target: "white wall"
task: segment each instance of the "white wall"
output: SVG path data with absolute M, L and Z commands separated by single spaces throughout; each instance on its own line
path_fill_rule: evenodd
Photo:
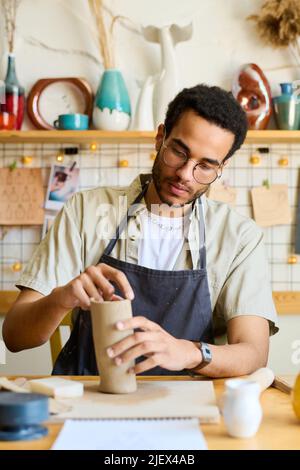
M 278 83 L 299 78 L 300 71 L 295 68 L 288 68 L 293 62 L 288 50 L 277 50 L 264 46 L 258 38 L 253 25 L 245 20 L 247 16 L 258 11 L 262 0 L 159 0 L 114 0 L 107 3 L 114 13 L 126 16 L 137 23 L 145 25 L 151 24 L 160 25 L 174 22 L 185 25 L 193 19 L 194 35 L 190 41 L 177 45 L 177 55 L 182 77 L 182 86 L 190 86 L 199 82 L 218 85 L 230 89 L 232 76 L 242 63 L 255 62 L 264 70 L 274 92 L 278 92 Z M 29 43 L 33 40 L 39 41 L 54 49 L 77 50 L 89 52 L 100 60 L 97 47 L 90 30 L 86 0 L 22 0 L 18 15 L 16 42 L 17 69 L 19 80 L 26 88 L 27 92 L 38 79 L 45 77 L 70 76 L 81 76 L 87 79 L 95 91 L 101 77 L 102 66 L 81 55 L 56 52 Z M 117 64 L 123 72 L 134 103 L 138 89 L 137 81 L 142 81 L 150 74 L 159 72 L 160 59 L 158 46 L 147 43 L 141 36 L 119 26 L 116 30 L 116 46 Z M 293 341 L 300 338 L 300 316 L 298 317 L 281 317 L 281 332 L 272 341 L 270 363 L 276 372 L 289 373 L 299 371 L 300 365 L 293 364 L 291 358 Z M 0 365 L 0 374 L 49 373 L 51 366 L 48 345 L 38 349 L 17 354 L 7 354 L 7 366 Z M 0 78 L 3 78 L 6 67 L 6 46 L 1 35 L 0 42 Z M 23 128 L 31 126 L 27 119 Z
M 300 70 L 283 67 L 294 64 L 288 49 L 277 50 L 264 46 L 255 32 L 254 24 L 246 20 L 247 16 L 258 11 L 262 0 L 153 0 L 112 0 L 106 3 L 114 13 L 126 16 L 137 25 L 162 25 L 174 22 L 182 25 L 193 21 L 194 31 L 192 40 L 177 45 L 177 55 L 182 77 L 182 86 L 190 86 L 199 82 L 214 84 L 230 89 L 233 75 L 242 63 L 256 62 L 265 72 L 275 94 L 279 91 L 278 82 L 299 78 Z M 87 57 L 77 54 L 48 50 L 40 46 L 32 45 L 32 41 L 38 41 L 53 49 L 62 49 L 70 52 L 78 50 L 88 52 L 101 61 L 96 42 L 91 32 L 92 28 L 86 0 L 22 0 L 18 13 L 15 51 L 17 59 L 17 69 L 20 82 L 29 90 L 38 79 L 45 77 L 70 76 L 81 76 L 89 80 L 95 92 L 101 77 L 102 67 L 101 63 L 97 64 Z M 149 75 L 157 73 L 160 67 L 160 57 L 158 45 L 147 43 L 141 35 L 132 32 L 118 24 L 115 31 L 115 49 L 117 60 L 117 66 L 123 71 L 134 104 L 138 90 L 138 84 Z M 0 73 L 3 78 L 6 67 L 6 44 L 1 34 L 0 43 Z M 26 119 L 25 128 L 32 125 Z

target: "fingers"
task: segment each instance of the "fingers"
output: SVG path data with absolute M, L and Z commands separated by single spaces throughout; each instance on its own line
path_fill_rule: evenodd
M 114 301 L 123 300 L 122 297 L 115 294 L 115 289 L 110 281 L 114 281 L 127 298 L 131 300 L 134 298 L 134 293 L 124 273 L 101 262 L 98 266 L 91 266 L 76 278 L 63 287 L 64 291 L 64 295 L 61 295 L 59 302 L 65 308 L 74 308 L 75 306 L 79 306 L 85 310 L 89 309 L 91 304 L 90 299 L 93 298 L 97 301 Z
M 91 282 L 101 290 L 104 300 L 111 300 L 111 299 L 114 294 L 114 287 L 108 280 L 102 272 L 103 271 L 97 268 L 99 267 L 93 266 L 89 266 L 91 267 L 87 268 L 84 274 L 90 278 Z
M 162 331 L 162 329 L 157 323 L 153 322 L 145 317 L 143 316 L 136 316 L 126 320 L 124 320 L 117 322 L 116 327 L 120 330 L 135 329 L 139 328 L 145 331 Z
M 114 294 L 111 299 L 111 301 L 116 301 L 125 300 L 123 298 L 119 296 Z
M 100 289 L 98 289 L 92 281 L 90 277 L 85 273 L 84 272 L 81 276 L 81 282 L 84 289 L 89 298 L 93 298 L 97 301 L 101 301 L 100 300 L 102 297 Z
M 120 355 L 129 349 L 138 344 L 149 341 L 150 342 L 153 340 L 154 336 L 152 332 L 136 332 L 131 335 L 128 336 L 117 343 L 114 344 L 106 350 L 109 357 L 113 358 Z
M 105 264 L 104 263 L 100 263 L 97 267 L 101 268 L 101 272 L 102 272 L 106 279 L 113 281 L 118 285 L 119 289 L 123 292 L 124 296 L 130 300 L 134 300 L 134 294 L 129 282 L 125 274 L 121 271 Z
M 90 299 L 83 286 L 80 280 L 76 279 L 69 285 L 69 289 L 70 293 L 73 298 L 73 305 L 69 307 L 72 308 L 76 306 L 80 307 L 84 310 L 88 310 L 90 306 Z
M 151 357 L 155 353 L 161 352 L 162 345 L 157 342 L 153 341 L 145 341 L 133 347 L 126 351 L 122 354 L 117 356 L 114 360 L 116 365 L 120 365 L 124 363 L 127 363 L 136 359 L 141 356 L 145 356 L 149 355 Z
M 155 367 L 159 366 L 163 361 L 163 355 L 159 353 L 157 353 L 146 359 L 146 360 L 139 363 L 134 366 L 135 367 L 130 368 L 128 372 L 131 373 L 139 374 L 146 371 L 153 369 Z

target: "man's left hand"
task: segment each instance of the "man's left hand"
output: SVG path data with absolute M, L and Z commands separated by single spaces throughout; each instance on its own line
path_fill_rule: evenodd
M 175 371 L 192 368 L 201 362 L 202 358 L 201 350 L 191 341 L 175 338 L 157 324 L 141 316 L 137 316 L 125 321 L 117 322 L 116 328 L 121 331 L 139 329 L 143 331 L 137 331 L 107 349 L 108 356 L 114 358 L 115 363 L 118 365 L 129 362 L 136 359 L 141 356 L 146 356 L 147 359 L 139 363 L 130 371 L 138 374 L 153 368 L 159 366 L 165 369 Z

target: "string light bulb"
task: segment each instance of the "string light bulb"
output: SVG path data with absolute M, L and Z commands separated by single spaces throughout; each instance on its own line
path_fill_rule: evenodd
M 288 264 L 297 264 L 298 260 L 297 256 L 295 255 L 290 255 L 288 259 Z
M 30 165 L 32 163 L 33 159 L 33 157 L 28 155 L 24 155 L 22 158 L 22 163 L 25 165 Z
M 124 168 L 129 166 L 129 164 L 128 160 L 127 160 L 123 159 L 125 160 L 120 160 L 119 163 L 119 167 L 120 167 Z
M 96 151 L 98 147 L 97 144 L 98 143 L 91 143 L 90 146 L 90 150 L 94 152 Z
M 13 272 L 20 272 L 22 270 L 23 266 L 21 262 L 20 261 L 16 261 L 18 262 L 13 263 L 11 267 Z
M 64 160 L 64 154 L 60 152 L 60 153 L 57 154 L 56 159 L 58 162 L 63 162 Z
M 155 152 L 151 152 L 150 157 L 150 158 L 153 162 L 156 158 L 156 153 Z
M 261 159 L 260 155 L 256 154 L 252 154 L 250 158 L 250 163 L 253 165 L 259 165 L 261 163 Z
M 279 160 L 278 162 L 279 166 L 286 167 L 289 165 L 289 161 L 287 156 L 282 156 Z

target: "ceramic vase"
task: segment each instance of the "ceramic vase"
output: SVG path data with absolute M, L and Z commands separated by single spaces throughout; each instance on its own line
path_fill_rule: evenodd
M 104 71 L 99 87 L 96 94 L 93 113 L 93 123 L 96 129 L 111 131 L 123 131 L 128 129 L 131 117 L 131 109 L 129 95 L 122 75 L 120 71 L 116 69 L 109 69 Z
M 131 301 L 126 299 L 126 300 L 115 301 L 91 302 L 91 315 L 94 346 L 97 364 L 98 369 L 100 373 L 100 383 L 99 390 L 104 393 L 121 394 L 136 392 L 137 386 L 135 373 L 128 373 L 128 369 L 134 366 L 134 362 L 126 363 L 116 366 L 114 359 L 109 357 L 107 353 L 107 349 L 134 332 L 130 330 L 123 331 L 116 328 L 116 322 L 126 320 L 132 317 Z
M 259 399 L 260 395 L 260 387 L 258 383 L 254 381 L 246 381 L 242 379 L 230 379 L 225 382 L 225 392 L 223 398 L 223 416 L 228 433 L 233 437 L 242 438 L 248 438 L 254 436 L 258 429 L 262 419 L 262 410 Z
M 272 102 L 270 86 L 263 72 L 258 65 L 251 63 L 242 66 L 234 78 L 232 85 L 232 93 L 246 113 L 248 124 L 248 128 L 252 130 L 261 130 L 266 128 L 270 119 L 272 111 Z
M 143 36 L 147 41 L 159 44 L 161 52 L 161 69 L 159 75 L 155 79 L 153 94 L 153 118 L 155 127 L 164 122 L 168 105 L 181 89 L 179 74 L 175 50 L 175 45 L 179 42 L 186 41 L 192 37 L 193 29 L 192 22 L 186 26 L 181 26 L 174 24 L 160 28 L 153 26 L 149 26 L 142 29 Z
M 293 94 L 293 90 L 292 83 L 280 83 L 281 91 L 281 95 L 273 98 L 273 103 L 276 123 L 278 128 L 282 130 L 296 130 L 300 129 L 300 101 L 299 96 Z
M 4 82 L 4 86 L 1 99 L 1 112 L 6 113 L 12 115 L 16 118 L 10 120 L 14 122 L 13 126 L 15 130 L 20 130 L 23 122 L 24 117 L 25 101 L 25 92 L 24 88 L 19 83 L 16 73 L 15 55 L 13 53 L 9 53 L 8 56 L 7 73 Z

